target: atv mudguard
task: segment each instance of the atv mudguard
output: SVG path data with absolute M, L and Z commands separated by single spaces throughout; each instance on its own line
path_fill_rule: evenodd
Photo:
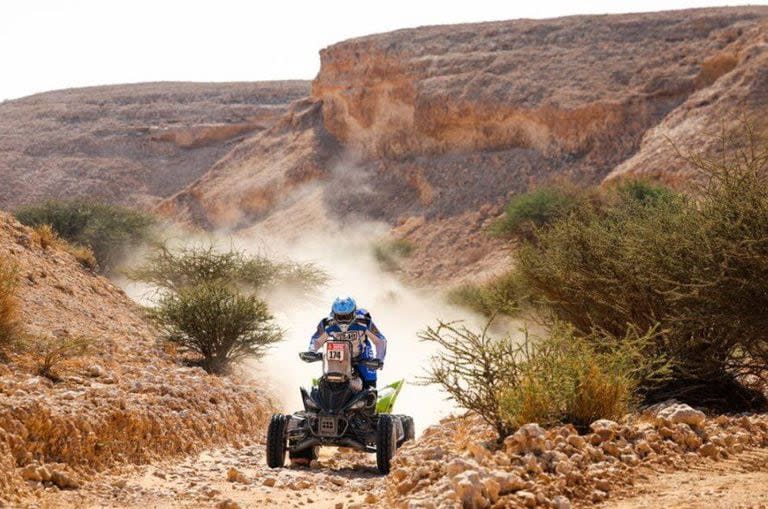
M 378 397 L 376 407 L 376 413 L 391 413 L 393 409 L 396 399 L 405 383 L 405 379 L 401 379 L 390 384 L 378 390 Z M 318 385 L 318 378 L 312 378 L 312 386 L 315 387 Z
M 404 378 L 400 380 L 392 383 L 378 390 L 378 398 L 376 406 L 376 413 L 391 413 L 393 409 L 396 400 L 405 382 Z

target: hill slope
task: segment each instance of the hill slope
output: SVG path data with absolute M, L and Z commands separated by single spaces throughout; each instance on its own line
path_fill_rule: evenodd
M 168 196 L 201 175 L 243 137 L 267 128 L 285 111 L 287 104 L 307 95 L 310 83 L 302 81 L 281 82 L 208 84 L 198 83 L 154 83 L 93 87 L 44 93 L 0 104 L 0 176 L 4 185 L 0 189 L 0 209 L 8 209 L 45 198 L 84 196 L 120 203 L 150 206 L 160 198 Z
M 547 20 L 524 20 L 408 29 L 341 42 L 321 51 L 321 69 L 312 86 L 312 139 L 307 138 L 305 123 L 288 122 L 283 128 L 264 131 L 236 149 L 237 158 L 221 160 L 211 172 L 163 204 L 165 209 L 209 228 L 239 228 L 272 215 L 290 223 L 286 216 L 302 210 L 291 205 L 305 199 L 308 179 L 323 181 L 322 196 L 330 215 L 343 222 L 357 216 L 387 222 L 419 247 L 407 268 L 409 279 L 445 282 L 465 278 L 494 265 L 501 246 L 480 233 L 510 194 L 520 192 L 539 182 L 565 177 L 583 183 L 598 183 L 608 176 L 641 174 L 683 184 L 689 176 L 665 139 L 669 133 L 688 147 L 705 128 L 740 108 L 757 116 L 766 109 L 765 68 L 768 7 L 748 7 L 601 16 L 581 16 Z
M 172 352 L 163 349 L 135 303 L 107 280 L 82 268 L 75 258 L 53 246 L 42 248 L 32 231 L 6 215 L 0 213 L 0 259 L 15 264 L 19 281 L 18 297 L 28 348 L 11 355 L 9 363 L 0 363 L 0 487 L 0 504 L 25 494 L 28 487 L 23 480 L 62 487 L 78 484 L 96 471 L 121 463 L 142 463 L 157 457 L 190 452 L 213 443 L 227 443 L 251 434 L 263 424 L 268 405 L 266 396 L 229 380 L 207 375 L 201 369 L 184 367 Z M 52 351 L 71 338 L 87 338 L 92 344 L 89 354 L 66 361 L 58 382 L 37 375 L 38 356 Z M 44 342 L 50 342 L 54 348 L 37 351 Z

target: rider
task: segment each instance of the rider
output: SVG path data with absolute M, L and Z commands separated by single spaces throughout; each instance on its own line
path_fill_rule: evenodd
M 369 360 L 374 358 L 371 341 L 375 346 L 375 357 L 379 362 L 379 369 L 383 368 L 383 363 L 386 353 L 387 340 L 373 322 L 370 313 L 363 309 L 358 309 L 355 301 L 352 297 L 336 298 L 332 305 L 331 314 L 327 317 L 322 319 L 310 341 L 309 351 L 317 352 L 327 340 L 345 333 L 353 332 L 352 353 L 353 358 L 361 360 Z M 377 378 L 376 370 L 360 365 L 356 366 L 365 387 L 375 387 Z

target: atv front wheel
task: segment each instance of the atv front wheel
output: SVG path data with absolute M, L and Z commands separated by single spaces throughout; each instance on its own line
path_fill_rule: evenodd
M 290 417 L 282 414 L 273 415 L 269 424 L 267 435 L 267 463 L 270 468 L 280 468 L 284 466 L 287 440 L 285 434 L 285 429 Z
M 382 474 L 388 474 L 390 471 L 390 462 L 396 451 L 397 445 L 397 427 L 395 419 L 392 415 L 386 414 L 379 415 L 377 430 L 376 453 L 378 471 Z

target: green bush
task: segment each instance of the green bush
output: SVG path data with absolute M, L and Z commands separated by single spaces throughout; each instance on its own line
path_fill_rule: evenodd
M 578 205 L 582 198 L 577 190 L 571 186 L 555 187 L 550 186 L 529 191 L 512 197 L 505 209 L 504 215 L 492 225 L 491 232 L 501 236 L 513 236 L 528 240 L 534 239 L 537 230 L 565 216 Z
M 670 362 L 664 357 L 650 357 L 645 350 L 653 338 L 654 332 L 641 336 L 633 333 L 623 338 L 597 333 L 584 337 L 575 334 L 570 327 L 557 325 L 543 338 L 527 339 L 524 346 L 518 384 L 512 384 L 502 393 L 500 403 L 502 416 L 516 426 L 531 422 L 547 425 L 570 423 L 585 431 L 593 421 L 603 418 L 617 420 L 630 411 L 639 400 L 638 389 L 641 383 L 658 383 L 665 380 L 670 370 Z
M 447 299 L 449 303 L 468 308 L 486 317 L 491 317 L 497 314 L 513 315 L 520 309 L 525 298 L 525 290 L 516 271 L 511 271 L 481 283 L 466 283 L 452 289 L 448 292 Z
M 266 290 L 281 285 L 288 285 L 306 292 L 315 290 L 327 280 L 327 275 L 315 266 L 285 262 L 276 262 L 261 256 L 252 256 L 234 249 L 223 251 L 210 246 L 203 246 L 171 248 L 162 245 L 148 257 L 142 266 L 125 272 L 131 279 L 154 286 L 159 292 L 158 305 L 149 312 L 163 332 L 165 338 L 182 346 L 183 350 L 195 355 L 201 366 L 209 372 L 219 374 L 227 371 L 231 363 L 246 357 L 260 357 L 271 344 L 280 340 L 283 334 L 273 323 L 266 303 L 257 296 Z
M 152 315 L 167 339 L 178 344 L 185 350 L 199 356 L 201 366 L 210 373 L 220 374 L 226 372 L 232 362 L 248 357 L 260 358 L 270 345 L 281 340 L 283 334 L 273 323 L 265 302 L 252 295 L 244 295 L 220 283 L 203 283 L 183 288 L 177 292 L 169 293 L 162 297 L 157 307 L 152 310 Z
M 752 138 L 745 148 L 737 148 L 714 161 L 699 156 L 689 159 L 706 174 L 707 183 L 695 200 L 666 191 L 653 193 L 638 187 L 618 187 L 617 194 L 604 208 L 582 205 L 547 228 L 537 232 L 536 242 L 528 243 L 519 254 L 518 270 L 534 300 L 542 302 L 555 319 L 571 323 L 579 335 L 586 337 L 598 330 L 620 338 L 630 330 L 659 330 L 649 355 L 669 354 L 675 365 L 674 380 L 660 388 L 643 387 L 650 399 L 677 397 L 694 403 L 727 408 L 743 408 L 766 404 L 763 395 L 744 386 L 751 381 L 764 388 L 768 375 L 768 277 L 768 146 Z
M 510 337 L 497 340 L 487 335 L 488 327 L 478 333 L 458 324 L 440 322 L 436 328 L 430 327 L 419 333 L 420 340 L 437 344 L 439 348 L 424 376 L 419 379 L 419 383 L 439 385 L 459 406 L 476 413 L 497 431 L 498 437 L 502 439 L 514 431 L 514 424 L 502 413 L 501 396 L 510 385 L 517 385 L 520 376 L 518 364 L 522 350 Z
M 90 248 L 95 256 L 101 270 L 108 273 L 113 270 L 123 257 L 125 250 L 149 239 L 154 220 L 150 215 L 118 206 L 84 201 L 48 201 L 43 203 L 20 208 L 15 213 L 18 221 L 33 228 L 49 224 L 59 237 L 74 245 Z
M 375 259 L 384 270 L 391 271 L 397 270 L 400 266 L 401 260 L 411 255 L 416 247 L 412 243 L 406 239 L 390 239 L 380 241 L 374 244 L 373 249 L 373 254 Z
M 435 328 L 429 328 L 420 333 L 421 340 L 436 343 L 439 347 L 420 383 L 437 384 L 459 405 L 478 414 L 495 429 L 500 441 L 523 423 L 536 422 L 544 425 L 571 423 L 581 428 L 600 418 L 617 419 L 629 411 L 636 400 L 636 389 L 642 380 L 663 380 L 669 370 L 667 358 L 651 358 L 644 352 L 654 333 L 627 336 L 619 339 L 603 334 L 595 334 L 588 339 L 577 336 L 570 327 L 555 326 L 547 336 L 532 339 L 526 332 L 522 340 L 516 341 L 510 338 L 494 339 L 487 335 L 488 326 L 479 333 L 453 323 L 441 323 Z
M 641 180 L 627 180 L 620 183 L 617 188 L 618 194 L 623 199 L 637 202 L 645 204 L 652 204 L 673 198 L 674 192 L 663 186 Z

